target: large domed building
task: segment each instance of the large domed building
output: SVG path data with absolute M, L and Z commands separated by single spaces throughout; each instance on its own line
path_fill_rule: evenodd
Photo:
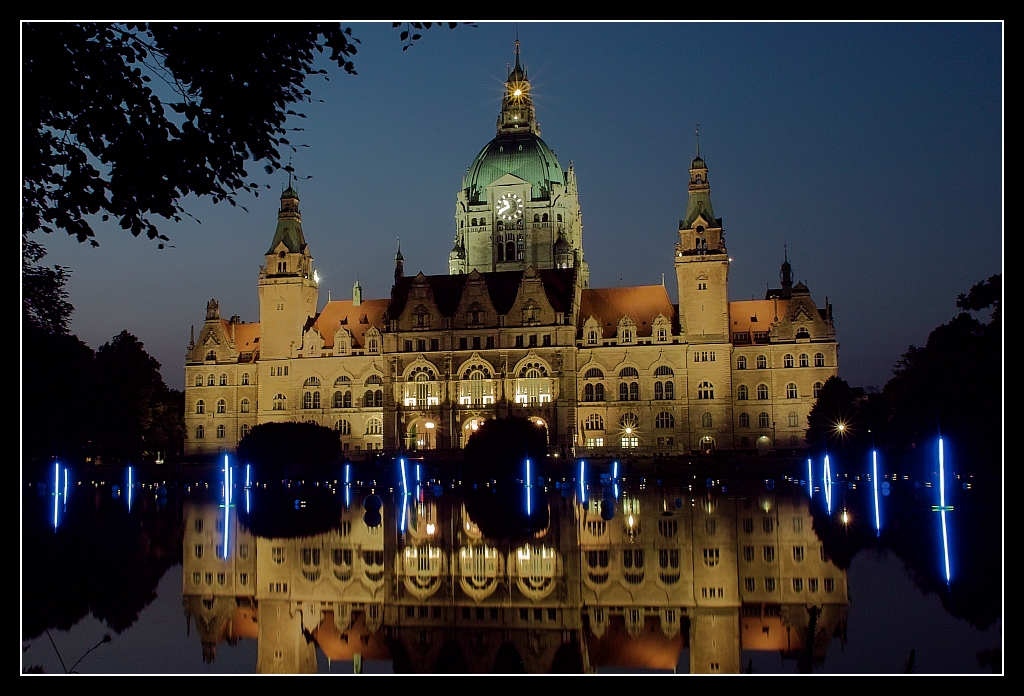
M 664 260 L 674 266 L 677 285 L 675 302 L 664 285 L 590 288 L 577 183 L 571 160 L 565 169 L 541 135 L 517 41 L 515 65 L 508 74 L 495 135 L 469 165 L 456 196 L 455 232 L 447 276 L 407 275 L 400 249 L 395 260 L 395 282 L 389 298 L 364 300 L 357 281 L 351 299 L 320 302 L 312 253 L 303 233 L 298 193 L 290 186 L 282 195 L 277 229 L 259 272 L 260 322 L 221 318 L 217 301 L 210 301 L 205 322 L 189 344 L 186 362 L 186 453 L 196 457 L 232 450 L 254 425 L 271 421 L 313 421 L 335 429 L 350 458 L 361 452 L 460 449 L 484 419 L 525 415 L 546 431 L 551 452 L 567 457 L 606 458 L 656 456 L 667 458 L 717 450 L 759 452 L 805 448 L 806 418 L 825 379 L 837 373 L 838 349 L 830 304 L 819 309 L 804 284 L 794 282 L 788 257 L 780 270 L 780 285 L 760 300 L 728 301 L 729 260 L 722 221 L 713 212 L 707 162 L 698 152 L 690 166 L 684 217 L 665 237 Z

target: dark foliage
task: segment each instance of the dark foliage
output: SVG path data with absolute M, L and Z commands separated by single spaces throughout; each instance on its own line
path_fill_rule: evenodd
M 310 422 L 295 423 L 287 422 L 273 422 L 256 425 L 239 444 L 237 452 L 237 461 L 252 464 L 261 476 L 282 476 L 295 467 L 314 467 L 333 464 L 341 455 L 341 445 L 337 434 L 329 428 Z
M 503 483 L 523 478 L 525 474 L 525 460 L 530 459 L 536 471 L 546 464 L 547 443 L 545 430 L 528 419 L 520 417 L 487 420 L 470 438 L 464 452 L 464 476 L 467 480 L 484 482 L 495 479 Z
M 69 330 L 70 319 L 74 309 L 68 300 L 69 294 L 66 288 L 71 269 L 58 265 L 49 268 L 38 264 L 47 253 L 43 246 L 34 241 L 22 238 L 22 281 L 23 325 L 36 331 L 56 335 L 66 335 Z
M 296 486 L 288 487 L 279 484 L 268 488 L 254 488 L 250 492 L 249 511 L 239 508 L 239 521 L 255 536 L 265 538 L 291 538 L 308 537 L 324 534 L 339 527 L 342 511 L 341 498 L 327 489 L 308 486 Z

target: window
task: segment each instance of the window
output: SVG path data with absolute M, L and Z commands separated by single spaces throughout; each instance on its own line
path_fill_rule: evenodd
M 809 578 L 807 583 L 808 585 L 808 591 L 813 592 L 817 592 L 819 588 L 819 583 L 817 578 Z
M 197 559 L 201 559 L 203 556 L 204 547 L 200 544 L 194 545 L 194 554 Z
M 249 399 L 245 398 L 240 403 L 240 413 L 249 413 L 251 406 Z
M 674 428 L 674 417 L 672 413 L 668 412 L 659 412 L 655 419 L 655 428 L 660 429 Z
M 217 583 L 220 585 L 225 585 L 226 581 L 226 574 L 224 573 L 218 573 L 217 576 Z
M 404 351 L 407 352 L 412 352 L 413 350 L 413 344 L 412 340 L 404 340 Z
M 788 399 L 794 399 L 798 398 L 798 394 L 797 385 L 794 383 L 788 383 L 786 387 L 786 394 Z
M 242 586 L 248 586 L 248 573 L 239 573 L 239 584 Z
M 791 411 L 788 415 L 788 423 L 789 427 L 798 427 L 799 423 L 799 417 L 796 411 Z
M 248 424 L 243 424 L 241 427 L 240 432 L 241 438 L 244 438 L 249 434 L 250 428 Z
M 758 423 L 760 428 L 768 428 L 770 423 L 769 414 L 766 412 L 761 412 L 758 417 Z
M 664 327 L 659 327 L 657 331 L 657 341 L 662 342 L 667 341 L 667 331 Z
M 818 398 L 823 387 L 823 383 L 819 382 L 815 382 L 813 385 L 813 397 Z
M 221 414 L 226 413 L 226 402 L 223 398 L 217 401 L 216 408 L 217 413 Z
M 803 517 L 794 517 L 792 521 L 793 525 L 793 530 L 796 534 L 802 532 L 803 528 Z
M 707 566 L 712 568 L 718 566 L 720 559 L 720 552 L 719 548 L 703 548 L 703 554 L 704 564 Z
M 459 337 L 459 350 L 468 350 L 468 342 L 467 337 Z
M 713 420 L 711 412 L 704 411 L 701 416 L 701 427 L 705 428 L 709 428 L 713 427 Z
M 219 378 L 219 385 L 222 386 L 227 386 L 228 382 L 227 375 L 225 374 L 221 374 Z
M 214 386 L 215 384 L 215 378 L 213 374 L 210 374 L 207 379 L 207 386 Z
M 382 421 L 377 418 L 370 418 L 366 424 L 366 435 L 382 435 Z
M 793 578 L 792 580 L 793 592 L 802 592 L 803 588 L 803 578 Z
M 426 349 L 427 344 L 426 339 L 417 339 L 417 352 L 425 352 L 427 348 Z
M 775 592 L 775 578 L 765 578 L 765 591 L 771 593 Z
M 754 558 L 754 546 L 743 546 L 743 557 L 745 562 L 753 562 Z
M 672 381 L 666 381 L 664 385 L 665 392 L 664 393 L 664 398 L 667 400 L 674 400 L 674 386 Z
M 537 345 L 537 336 L 536 334 L 532 334 L 529 336 L 529 340 L 528 345 L 531 347 L 536 347 Z
M 799 357 L 799 367 L 809 367 L 809 358 L 807 354 L 801 354 Z
M 738 424 L 740 428 L 750 428 L 750 419 L 748 413 L 743 412 L 739 414 Z
M 769 392 L 767 384 L 759 384 L 757 387 L 757 400 L 767 400 L 769 397 Z
M 363 400 L 363 407 L 372 407 L 374 402 L 374 396 L 372 390 L 367 390 L 364 395 Z
M 786 368 L 790 368 L 794 367 L 794 359 L 792 354 L 785 354 L 783 359 L 784 367 Z
M 744 518 L 742 524 L 743 532 L 750 535 L 753 531 L 753 518 Z
M 590 414 L 584 422 L 584 430 L 604 430 L 604 424 L 603 417 L 599 414 Z
M 596 383 L 595 386 L 595 401 L 605 401 L 605 391 L 603 383 Z
M 620 427 L 625 430 L 630 431 L 635 431 L 639 425 L 639 418 L 636 414 L 630 413 L 626 413 L 621 416 L 620 421 Z
M 713 385 L 708 381 L 703 381 L 698 385 L 697 392 L 697 398 L 703 400 L 708 399 L 706 400 L 714 399 Z
M 624 401 L 628 400 L 629 396 L 629 388 L 627 382 L 621 382 L 619 386 L 619 400 Z
M 745 356 L 739 356 L 737 359 L 737 370 L 743 370 L 747 369 L 747 361 Z
M 751 593 L 755 591 L 755 579 L 752 577 L 744 578 L 744 583 L 745 591 Z
M 768 534 L 773 533 L 774 527 L 774 518 L 768 517 L 762 517 L 762 523 L 763 531 Z
M 193 585 L 197 585 L 201 584 L 202 577 L 201 573 L 197 572 L 193 573 Z
M 757 359 L 757 369 L 767 369 L 767 361 L 766 356 L 762 355 L 758 355 L 756 361 Z
M 196 375 L 195 384 L 196 387 L 200 387 L 204 386 L 204 382 L 203 377 L 200 373 L 199 375 Z
M 621 369 L 618 376 L 624 378 L 629 377 L 639 377 L 639 374 L 636 368 L 632 367 L 626 367 Z
M 334 429 L 342 435 L 347 435 L 351 434 L 351 424 L 346 419 L 342 419 L 337 422 Z
M 804 560 L 805 552 L 805 546 L 793 546 L 793 557 L 794 561 L 801 562 Z
M 587 332 L 587 345 L 597 345 L 598 341 L 598 335 L 597 331 L 592 330 Z
M 749 388 L 745 385 L 740 385 L 737 389 L 737 400 L 749 400 Z
M 205 403 L 202 399 L 196 402 L 196 414 L 205 414 Z
M 241 379 L 241 384 L 244 385 L 249 385 L 249 373 L 243 373 Z
M 825 359 L 823 353 L 816 353 L 814 357 L 814 363 L 815 367 L 825 367 Z
M 285 410 L 286 402 L 286 398 L 284 394 L 278 393 L 273 399 L 272 410 Z
M 775 558 L 775 550 L 774 546 L 763 546 L 763 557 L 765 562 L 770 563 L 774 562 Z
M 494 336 L 487 336 L 486 339 L 485 343 L 485 347 L 488 349 L 492 349 L 495 347 L 494 342 Z
M 639 394 L 639 386 L 638 382 L 631 382 L 629 385 L 629 400 L 634 401 L 638 401 L 640 397 Z
M 524 347 L 524 343 L 523 336 L 518 334 L 515 338 L 515 346 L 516 348 L 520 348 Z
M 583 400 L 588 402 L 594 400 L 594 385 L 589 383 L 584 385 L 584 396 Z
M 221 424 L 216 427 L 216 437 L 222 439 L 226 437 L 226 430 L 225 425 Z
M 834 579 L 830 578 L 825 578 L 823 581 L 823 587 L 824 591 L 830 593 L 834 591 Z
M 380 389 L 374 391 L 374 395 L 373 404 L 374 407 L 383 407 L 383 391 Z
M 203 439 L 205 436 L 205 428 L 201 425 L 197 425 L 195 435 L 196 439 Z

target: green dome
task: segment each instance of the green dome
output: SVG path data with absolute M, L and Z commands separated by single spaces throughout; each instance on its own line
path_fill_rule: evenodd
M 528 131 L 521 133 L 502 133 L 486 145 L 475 158 L 463 179 L 463 188 L 472 204 L 486 202 L 486 187 L 506 174 L 511 174 L 531 183 L 533 199 L 544 199 L 550 197 L 552 184 L 564 184 L 564 176 L 562 168 L 553 152 L 540 137 Z

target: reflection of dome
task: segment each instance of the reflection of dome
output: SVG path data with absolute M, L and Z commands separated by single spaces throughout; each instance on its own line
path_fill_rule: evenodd
M 486 187 L 506 174 L 512 174 L 532 184 L 532 199 L 542 199 L 550 196 L 552 184 L 565 184 L 563 171 L 554 153 L 539 136 L 527 131 L 522 133 L 501 133 L 486 145 L 475 158 L 463 179 L 463 187 L 466 191 L 471 204 L 486 202 Z

